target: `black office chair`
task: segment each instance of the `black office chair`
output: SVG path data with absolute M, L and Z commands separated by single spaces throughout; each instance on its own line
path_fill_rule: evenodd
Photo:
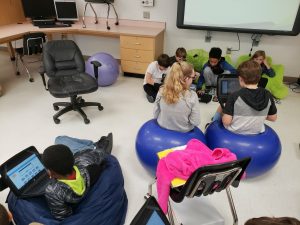
M 86 3 L 85 4 L 84 13 L 82 18 L 83 22 L 83 28 L 86 28 L 85 19 L 85 15 L 88 4 L 90 6 L 94 14 L 95 18 L 95 24 L 98 24 L 98 18 L 96 13 L 93 7 L 92 3 L 101 4 L 107 4 L 107 11 L 106 24 L 107 30 L 110 30 L 110 26 L 108 24 L 108 20 L 110 12 L 110 6 L 112 6 L 116 17 L 116 20 L 115 25 L 119 25 L 119 20 L 118 15 L 113 4 L 114 0 L 85 0 Z
M 171 188 L 170 193 L 170 197 L 174 202 L 179 203 L 183 201 L 184 197 L 192 198 L 193 197 L 200 197 L 201 195 L 206 196 L 221 191 L 226 190 L 227 195 L 231 210 L 234 222 L 233 224 L 236 225 L 238 224 L 238 219 L 235 208 L 230 189 L 230 186 L 237 187 L 239 186 L 239 183 L 247 167 L 251 160 L 249 157 L 244 159 L 221 164 L 210 165 L 202 167 L 198 169 L 192 174 L 184 185 L 175 188 Z M 169 200 L 168 209 L 168 215 L 169 221 L 172 225 L 176 224 L 176 216 Z M 149 186 L 149 193 L 152 194 L 152 183 Z
M 16 75 L 20 75 L 19 65 L 19 61 L 20 61 L 28 76 L 30 82 L 33 82 L 34 80 L 31 75 L 26 63 L 25 62 L 23 58 L 24 56 L 33 55 L 40 55 L 42 52 L 43 44 L 46 40 L 45 34 L 40 32 L 36 33 L 32 33 L 26 34 L 23 37 L 23 47 L 15 48 L 16 56 L 15 60 L 16 70 Z M 35 62 L 39 61 L 40 60 L 36 60 Z
M 44 46 L 43 58 L 44 70 L 40 72 L 42 77 L 45 88 L 49 90 L 50 94 L 57 98 L 61 98 L 70 97 L 71 102 L 57 102 L 53 104 L 54 110 L 58 111 L 60 106 L 64 107 L 53 116 L 54 121 L 57 125 L 61 121 L 57 118 L 65 113 L 73 110 L 78 112 L 83 118 L 87 125 L 90 121 L 82 109 L 83 107 L 92 106 L 97 106 L 100 111 L 104 109 L 101 104 L 96 102 L 86 102 L 80 97 L 77 95 L 95 92 L 98 88 L 98 68 L 102 65 L 96 61 L 91 62 L 94 67 L 94 71 L 96 79 L 85 73 L 85 63 L 81 51 L 74 41 L 70 40 L 55 40 L 47 42 Z M 47 85 L 44 73 L 46 73 L 49 78 Z

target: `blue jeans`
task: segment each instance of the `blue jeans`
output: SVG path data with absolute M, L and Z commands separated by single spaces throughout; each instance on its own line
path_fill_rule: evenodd
M 62 144 L 68 146 L 72 152 L 74 154 L 82 150 L 91 149 L 95 149 L 96 147 L 94 144 L 94 142 L 90 140 L 73 138 L 68 136 L 59 136 L 55 138 L 55 144 Z
M 221 121 L 222 119 L 221 113 L 218 112 L 217 111 L 213 117 L 212 122 L 217 121 Z

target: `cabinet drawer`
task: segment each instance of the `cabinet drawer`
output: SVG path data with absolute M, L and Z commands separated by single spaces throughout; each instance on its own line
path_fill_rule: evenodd
M 121 65 L 123 73 L 124 72 L 134 73 L 141 74 L 145 74 L 146 71 L 149 64 L 149 63 L 136 62 L 124 60 L 121 60 Z
M 149 63 L 153 61 L 154 61 L 154 55 L 153 51 L 139 50 L 133 49 L 121 48 L 121 59 L 124 59 L 128 61 L 144 62 Z
M 121 48 L 139 49 L 144 50 L 151 50 L 155 49 L 154 40 L 154 38 L 149 38 L 130 36 L 121 36 L 120 39 L 120 44 Z

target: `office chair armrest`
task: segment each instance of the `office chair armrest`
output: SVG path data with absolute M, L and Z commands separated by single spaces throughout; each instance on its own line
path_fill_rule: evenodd
M 93 64 L 94 70 L 94 74 L 97 81 L 98 79 L 98 68 L 103 65 L 98 61 L 92 61 L 89 63 Z

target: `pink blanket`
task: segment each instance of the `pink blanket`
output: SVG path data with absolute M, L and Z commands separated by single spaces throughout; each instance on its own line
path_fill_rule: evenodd
M 200 167 L 211 164 L 218 164 L 227 162 L 232 161 L 237 159 L 235 154 L 224 148 L 217 148 L 213 150 L 213 151 L 200 141 L 196 139 L 191 139 L 187 144 L 185 149 L 176 151 L 170 153 L 165 157 L 159 160 L 156 173 L 157 179 L 157 184 L 158 202 L 164 213 L 167 213 L 167 205 L 169 196 L 171 181 L 175 178 L 179 178 L 187 180 L 194 171 Z

